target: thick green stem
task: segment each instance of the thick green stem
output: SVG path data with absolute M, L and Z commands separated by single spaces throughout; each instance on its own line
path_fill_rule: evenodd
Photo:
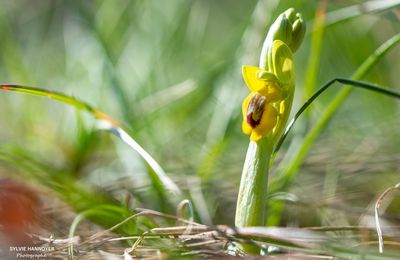
M 247 153 L 245 163 L 243 169 L 241 182 L 239 192 L 236 211 L 235 225 L 238 227 L 251 226 L 264 226 L 266 217 L 266 207 L 265 207 L 267 192 L 268 181 L 269 159 L 272 152 L 271 137 L 267 136 L 258 142 L 250 142 Z
M 279 16 L 270 28 L 264 43 L 260 59 L 260 68 L 265 75 L 273 74 L 273 79 L 264 79 L 260 89 L 260 74 L 254 75 L 248 75 L 249 71 L 244 70 L 244 77 L 247 84 L 253 93 L 244 113 L 244 129 L 251 128 L 251 141 L 249 145 L 243 169 L 236 210 L 235 223 L 236 227 L 264 226 L 266 221 L 266 206 L 268 182 L 269 164 L 275 142 L 284 129 L 289 115 L 293 97 L 294 87 L 293 59 L 292 54 L 299 46 L 303 38 L 305 30 L 305 24 L 300 15 L 292 7 Z M 246 253 L 259 253 L 260 249 L 252 244 L 239 244 Z M 267 102 L 274 107 L 274 113 L 268 113 L 265 107 Z M 275 91 L 281 94 L 278 98 L 271 95 Z M 261 97 L 262 92 L 263 103 L 254 97 Z M 259 125 L 254 125 L 254 120 L 258 120 Z M 270 129 L 266 122 L 273 124 Z M 259 134 L 262 138 L 258 139 Z

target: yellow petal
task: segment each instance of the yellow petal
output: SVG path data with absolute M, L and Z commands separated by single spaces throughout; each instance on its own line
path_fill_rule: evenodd
M 242 130 L 244 134 L 249 135 L 251 134 L 253 129 L 252 128 L 246 121 L 247 120 L 243 120 L 242 123 Z
M 258 142 L 263 136 L 258 133 L 254 131 L 253 131 L 250 137 L 250 140 L 254 142 Z
M 253 138 L 253 134 L 255 135 L 254 138 L 256 138 L 259 136 L 265 136 L 270 133 L 275 126 L 277 122 L 277 116 L 278 114 L 275 108 L 270 104 L 268 104 L 265 108 L 260 122 L 258 126 L 253 129 L 251 138 Z
M 250 93 L 244 100 L 242 104 L 242 111 L 243 119 L 246 120 L 248 105 L 249 107 L 249 103 L 253 94 L 254 93 Z
M 244 80 L 246 84 L 252 92 L 257 92 L 264 88 L 266 85 L 266 81 L 258 78 L 258 73 L 262 71 L 260 68 L 253 66 L 242 66 L 242 72 Z
M 242 130 L 244 134 L 248 135 L 251 133 L 252 129 L 252 127 L 247 123 L 246 119 L 248 106 L 250 101 L 253 94 L 254 93 L 250 93 L 244 100 L 242 104 L 242 113 L 243 119 L 242 126 Z

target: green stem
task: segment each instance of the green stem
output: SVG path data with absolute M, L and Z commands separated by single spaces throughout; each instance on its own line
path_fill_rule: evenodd
M 241 182 L 238 197 L 236 212 L 235 224 L 237 227 L 252 226 L 264 226 L 266 217 L 266 207 L 265 207 L 267 192 L 268 180 L 269 160 L 272 152 L 271 137 L 267 136 L 258 142 L 250 142 L 247 153 L 245 163 L 243 169 Z
M 237 203 L 235 219 L 235 227 L 258 226 L 264 226 L 266 221 L 266 205 L 268 181 L 269 162 L 272 152 L 272 136 L 270 135 L 263 138 L 258 142 L 250 141 L 242 174 Z M 260 248 L 252 244 L 243 244 L 245 243 L 237 245 L 244 251 L 251 254 L 259 254 Z

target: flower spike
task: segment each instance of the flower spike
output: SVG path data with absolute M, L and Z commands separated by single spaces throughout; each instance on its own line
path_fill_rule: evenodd
M 235 223 L 236 227 L 253 226 L 264 226 L 266 217 L 266 204 L 269 160 L 276 142 L 282 134 L 289 116 L 293 99 L 295 82 L 294 77 L 294 71 L 293 52 L 297 50 L 304 36 L 305 30 L 305 24 L 300 15 L 292 8 L 281 14 L 271 26 L 264 42 L 261 54 L 259 67 L 251 66 L 242 66 L 243 79 L 250 91 L 249 95 L 245 98 L 242 104 L 242 130 L 246 135 L 250 135 L 250 142 L 243 169 L 236 210 Z M 241 245 L 246 252 L 258 253 L 259 249 L 248 245 Z

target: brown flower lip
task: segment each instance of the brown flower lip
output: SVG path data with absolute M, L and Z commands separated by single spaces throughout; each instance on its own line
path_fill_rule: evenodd
M 246 118 L 247 123 L 253 128 L 257 127 L 259 124 L 261 120 L 266 102 L 266 97 L 261 95 L 258 93 L 254 93 L 250 101 L 247 109 Z

